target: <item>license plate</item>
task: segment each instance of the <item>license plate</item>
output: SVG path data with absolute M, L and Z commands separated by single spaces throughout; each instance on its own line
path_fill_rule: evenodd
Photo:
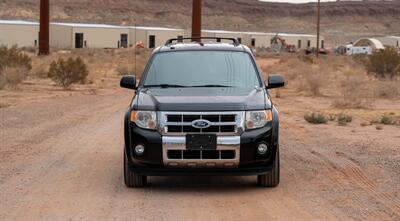
M 214 134 L 187 134 L 186 137 L 186 148 L 189 150 L 216 150 L 217 148 L 217 136 Z

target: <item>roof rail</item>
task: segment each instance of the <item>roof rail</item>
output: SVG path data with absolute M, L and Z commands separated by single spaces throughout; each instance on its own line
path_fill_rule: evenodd
M 179 42 L 183 41 L 184 40 L 192 40 L 193 42 L 195 41 L 199 41 L 203 39 L 210 40 L 216 40 L 217 42 L 221 42 L 221 40 L 227 40 L 232 41 L 232 42 L 235 46 L 239 46 L 240 44 L 238 40 L 239 39 L 234 38 L 216 37 L 185 37 L 183 38 L 176 38 L 170 39 L 166 41 L 165 46 L 167 46 L 171 45 L 174 41 Z

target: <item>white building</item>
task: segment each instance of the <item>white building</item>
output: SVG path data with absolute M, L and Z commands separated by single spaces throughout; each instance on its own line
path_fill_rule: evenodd
M 16 45 L 19 47 L 34 47 L 38 46 L 39 27 L 39 23 L 35 22 L 24 21 L 12 20 L 0 20 L 0 46 L 5 46 L 10 47 Z
M 52 47 L 65 48 L 127 48 L 129 45 L 129 28 L 127 27 L 110 25 L 100 24 L 92 24 L 70 23 L 51 23 L 50 28 L 50 44 Z
M 185 31 L 182 29 L 177 29 L 157 27 L 148 27 L 132 26 L 134 27 L 129 27 L 129 38 L 132 45 L 133 46 L 139 42 L 143 43 L 144 47 L 149 48 L 154 48 L 165 44 L 168 39 L 184 37 Z

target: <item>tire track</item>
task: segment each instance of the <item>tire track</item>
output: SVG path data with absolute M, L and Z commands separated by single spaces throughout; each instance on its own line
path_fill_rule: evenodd
M 378 192 L 378 185 L 368 178 L 368 176 L 363 172 L 361 168 L 344 155 L 344 157 L 339 158 L 334 156 L 330 156 L 335 159 L 335 163 L 327 156 L 321 153 L 315 151 L 311 151 L 311 153 L 319 158 L 324 162 L 331 174 L 333 180 L 339 183 L 344 184 L 350 185 L 355 184 L 365 191 L 369 195 L 390 210 L 393 214 L 386 214 L 389 221 L 394 213 L 395 216 L 400 217 L 400 199 L 397 198 L 386 193 Z M 372 215 L 377 218 L 381 219 L 383 218 L 382 214 L 374 213 Z

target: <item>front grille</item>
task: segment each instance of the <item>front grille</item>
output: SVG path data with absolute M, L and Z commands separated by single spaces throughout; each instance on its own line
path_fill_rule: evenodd
M 161 123 L 164 133 L 176 133 L 180 134 L 189 133 L 237 133 L 238 129 L 241 125 L 243 113 L 239 112 L 222 112 L 220 113 L 162 113 L 161 116 L 162 121 Z M 192 122 L 200 119 L 209 121 L 212 125 L 210 127 L 202 129 L 196 128 L 192 126 Z
M 169 150 L 168 149 L 167 154 L 169 160 L 231 160 L 235 159 L 235 150 Z

